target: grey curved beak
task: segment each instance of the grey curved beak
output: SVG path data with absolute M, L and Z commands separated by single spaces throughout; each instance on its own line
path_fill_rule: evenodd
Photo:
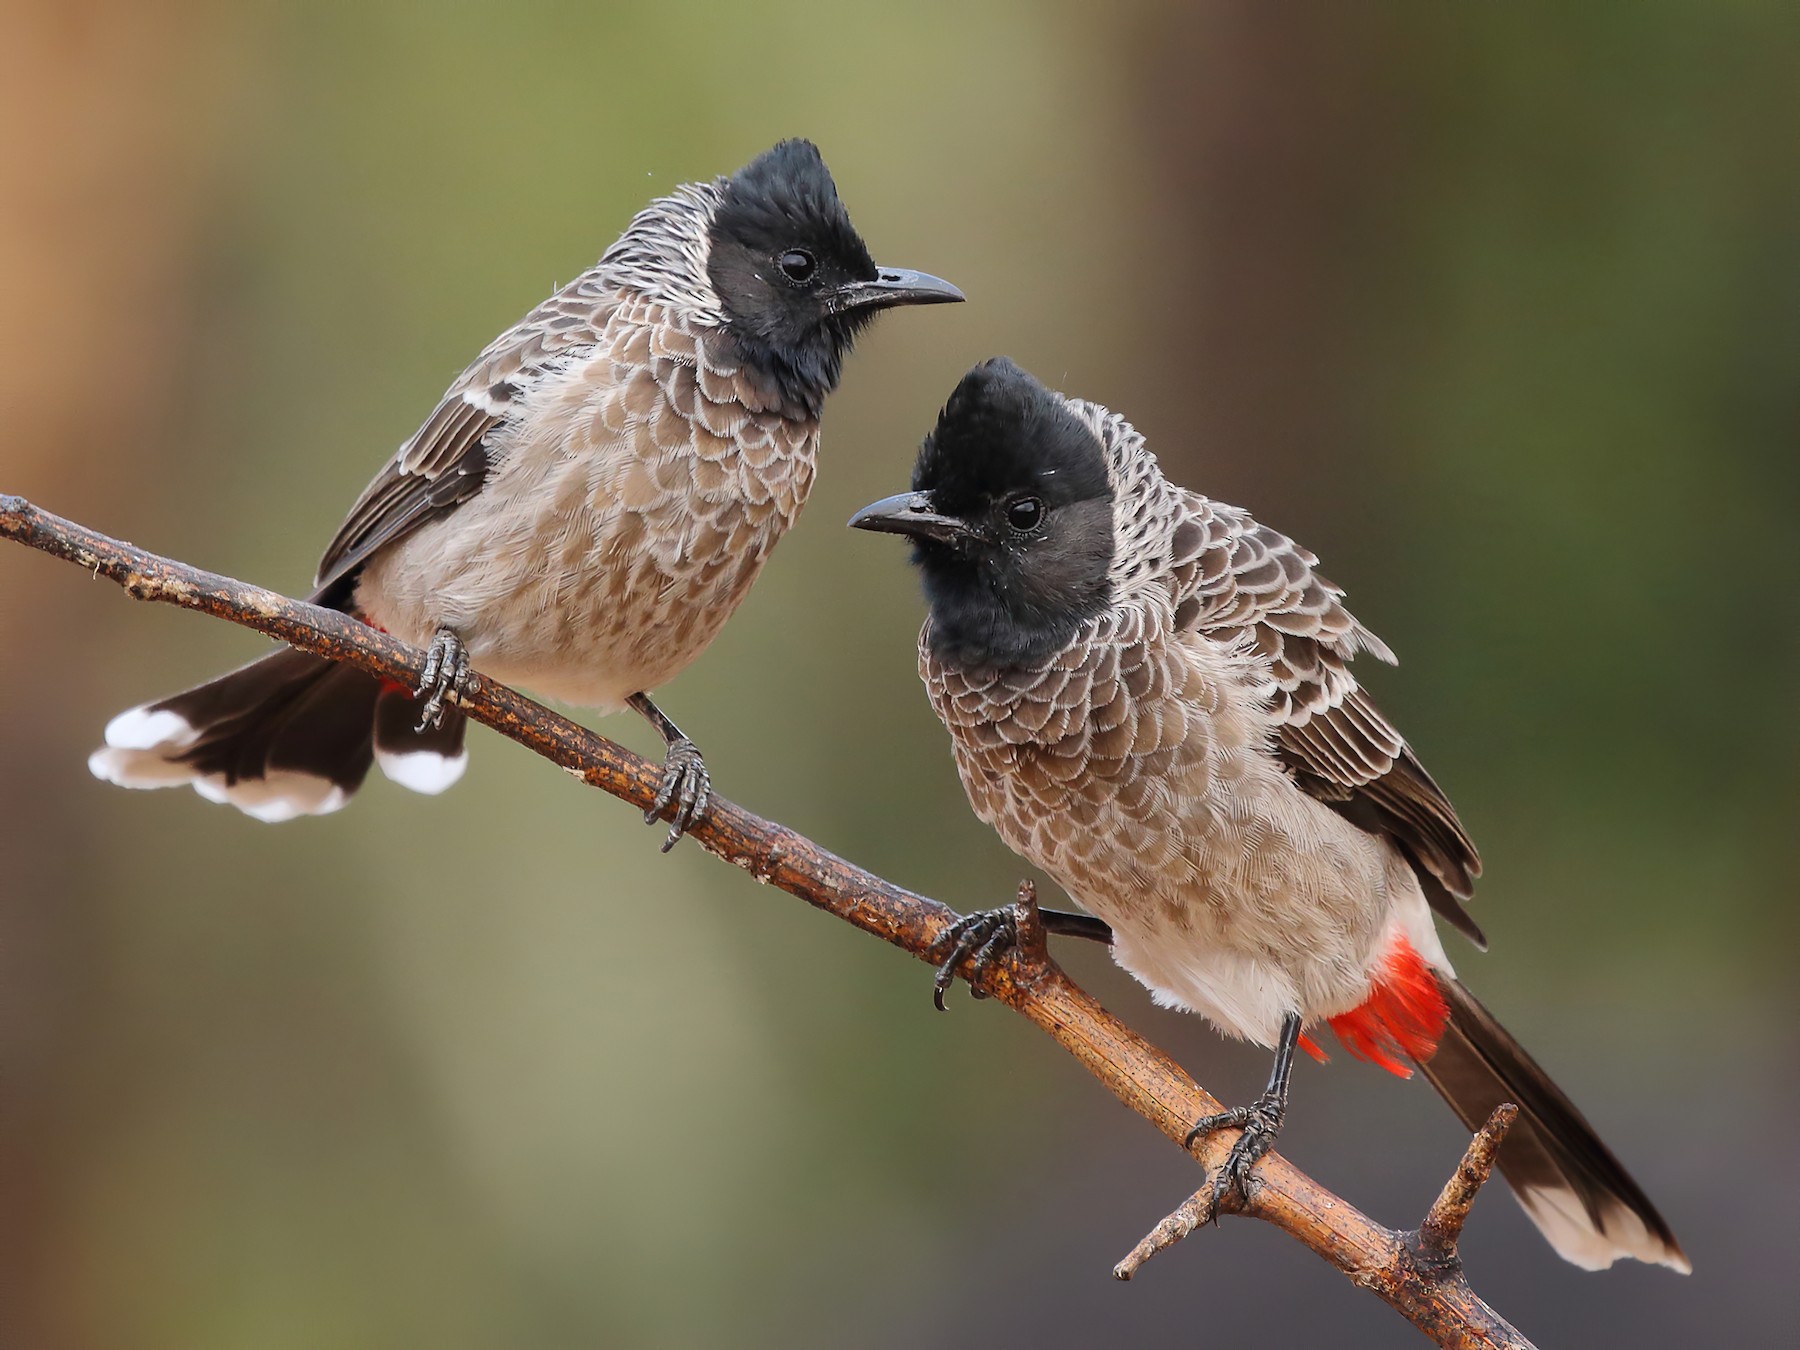
M 936 276 L 909 269 L 883 267 L 875 280 L 852 282 L 838 289 L 832 308 L 840 312 L 862 309 L 882 309 L 900 306 L 964 302 L 966 298 L 959 288 Z
M 850 528 L 898 534 L 950 544 L 974 533 L 961 519 L 935 513 L 929 493 L 909 492 L 888 497 L 862 508 L 847 522 Z

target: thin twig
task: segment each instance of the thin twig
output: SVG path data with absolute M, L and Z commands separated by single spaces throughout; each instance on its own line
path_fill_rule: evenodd
M 417 684 L 426 655 L 347 616 L 151 554 L 38 509 L 18 497 L 0 496 L 0 534 L 117 582 L 134 598 L 178 605 L 256 629 L 283 642 L 391 679 Z M 1257 1165 L 1253 1198 L 1239 1211 L 1273 1224 L 1379 1295 L 1439 1345 L 1474 1350 L 1531 1350 L 1530 1344 L 1472 1291 L 1456 1261 L 1429 1263 L 1414 1256 L 1419 1238 L 1386 1230 L 1272 1152 Z M 1055 1039 L 1110 1091 L 1179 1145 L 1193 1120 L 1222 1108 L 1178 1066 L 1074 985 L 1044 953 L 1032 895 L 1022 888 L 1017 919 L 1026 955 L 993 962 L 979 976 L 982 991 L 1012 1007 Z M 687 834 L 706 851 L 924 960 L 957 914 L 941 903 L 902 889 L 835 856 L 793 831 L 715 795 L 706 814 Z M 464 712 L 595 786 L 642 809 L 650 806 L 660 780 L 660 767 L 497 683 L 475 675 L 458 700 Z M 1205 1140 L 1196 1153 L 1208 1170 L 1223 1162 L 1231 1131 Z M 1185 1220 L 1180 1210 L 1164 1224 L 1178 1229 Z
M 1173 1246 L 1212 1219 L 1215 1205 L 1213 1188 L 1210 1181 L 1162 1220 L 1114 1267 L 1113 1274 L 1120 1281 L 1129 1281 L 1150 1258 Z
M 1490 1177 L 1500 1145 L 1517 1116 L 1519 1107 L 1512 1103 L 1503 1103 L 1495 1108 L 1489 1119 L 1473 1137 L 1457 1169 L 1448 1180 L 1417 1230 L 1419 1252 L 1422 1259 L 1446 1265 L 1458 1262 L 1457 1243 L 1476 1196 Z

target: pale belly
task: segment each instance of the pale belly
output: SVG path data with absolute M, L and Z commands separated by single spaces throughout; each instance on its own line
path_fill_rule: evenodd
M 634 693 L 650 691 L 674 677 L 704 650 L 743 598 L 800 505 L 803 490 L 777 494 L 736 465 L 733 480 L 709 479 L 710 493 L 694 489 L 692 465 L 670 456 L 646 469 L 631 446 L 593 449 L 583 456 L 519 452 L 481 493 L 373 559 L 359 583 L 357 602 L 366 617 L 406 641 L 424 645 L 444 626 L 463 639 L 479 672 L 553 700 L 612 712 Z M 773 467 L 797 477 L 811 478 L 809 464 Z
M 1275 766 L 1230 774 L 1231 791 L 1193 791 L 1208 775 L 1183 774 L 1185 789 L 1145 792 L 1102 778 L 1053 789 L 964 760 L 962 766 L 973 804 L 1013 849 L 1044 869 L 1080 904 L 1114 927 L 1114 957 L 1165 1005 L 1201 1013 L 1226 1033 L 1273 1046 L 1287 1012 L 1298 1011 L 1310 1022 L 1360 1005 L 1394 927 L 1425 932 L 1414 944 L 1427 956 L 1440 952 L 1424 900 L 1409 866 L 1383 841 L 1357 829 L 1295 788 Z

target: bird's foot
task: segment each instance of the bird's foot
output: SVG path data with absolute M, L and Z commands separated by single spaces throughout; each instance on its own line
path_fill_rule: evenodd
M 704 815 L 710 801 L 711 787 L 710 776 L 698 747 L 686 737 L 678 737 L 668 743 L 664 761 L 664 776 L 657 795 L 644 815 L 645 823 L 652 824 L 667 816 L 671 828 L 660 850 L 665 853 L 671 850 L 688 829 Z
M 986 998 L 979 983 L 994 962 L 1011 953 L 1018 958 L 1013 977 L 1018 980 L 1022 968 L 1028 969 L 1048 963 L 1046 935 L 1078 937 L 1110 946 L 1114 934 L 1106 922 L 1085 914 L 1039 908 L 1033 881 L 1021 880 L 1015 902 L 1010 906 L 978 911 L 959 918 L 941 932 L 926 953 L 927 957 L 948 946 L 948 953 L 938 965 L 934 979 L 934 1005 L 943 1012 L 945 993 L 954 979 L 957 967 L 966 959 L 970 960 L 969 976 L 972 998 Z
M 440 628 L 428 647 L 426 664 L 414 696 L 425 700 L 417 730 L 421 732 L 439 726 L 442 721 L 446 697 L 452 693 L 460 696 L 466 687 L 471 670 L 469 652 L 461 640 L 450 628 Z
M 1241 1204 L 1251 1199 L 1251 1169 L 1272 1147 L 1284 1123 L 1287 1100 L 1273 1092 L 1265 1092 L 1253 1105 L 1235 1108 L 1201 1118 L 1190 1130 L 1184 1140 L 1184 1147 L 1191 1147 L 1195 1141 L 1219 1129 L 1237 1128 L 1243 1131 L 1212 1179 L 1212 1215 L 1215 1219 L 1227 1197 L 1234 1193 Z
M 978 984 L 992 963 L 1017 945 L 1019 938 L 1016 906 L 1005 906 L 976 912 L 959 918 L 943 930 L 927 952 L 928 956 L 947 947 L 948 952 L 935 971 L 933 1001 L 939 1011 L 945 1011 L 945 993 L 954 980 L 957 967 L 967 958 L 970 962 L 969 975 L 971 996 L 978 999 L 987 997 Z

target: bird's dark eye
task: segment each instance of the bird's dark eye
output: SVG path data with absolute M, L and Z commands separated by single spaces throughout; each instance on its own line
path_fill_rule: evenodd
M 788 279 L 797 283 L 805 283 L 811 279 L 816 269 L 816 263 L 812 254 L 804 250 L 795 249 L 784 252 L 777 261 L 778 267 Z
M 1038 497 L 1024 496 L 1013 500 L 1006 506 L 1006 515 L 1009 526 L 1020 533 L 1029 533 L 1037 529 L 1042 522 L 1044 514 L 1043 502 Z

